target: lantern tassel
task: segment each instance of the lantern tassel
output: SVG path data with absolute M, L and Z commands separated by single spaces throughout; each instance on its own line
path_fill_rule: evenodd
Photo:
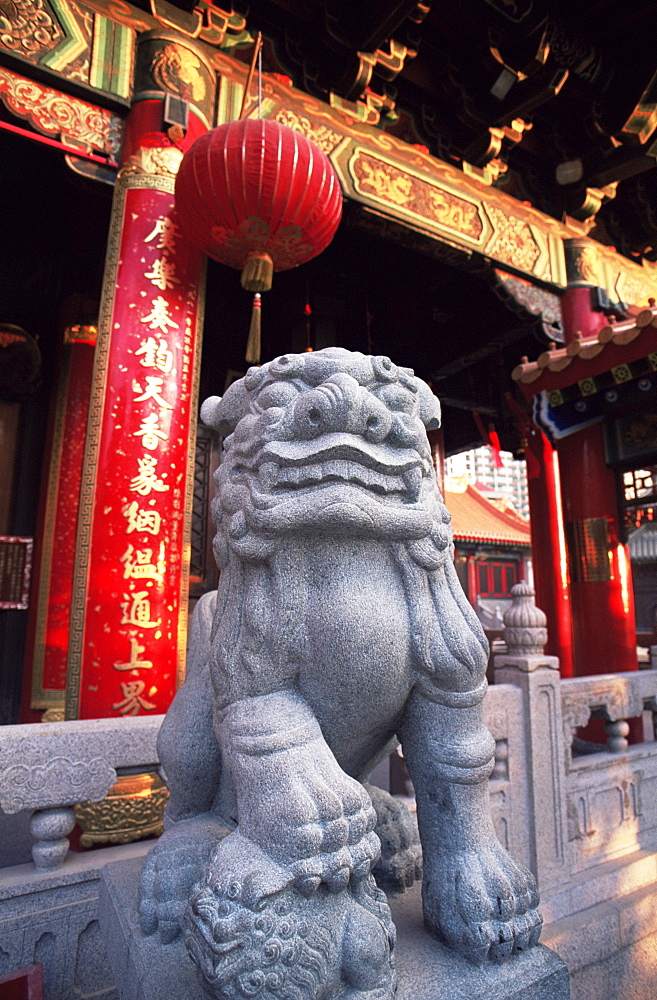
M 248 363 L 258 365 L 261 357 L 261 294 L 257 292 L 254 296 L 251 319 L 245 357 L 245 359 Z
M 248 254 L 244 264 L 241 276 L 241 284 L 247 291 L 258 292 L 268 291 L 272 288 L 273 272 L 273 260 L 266 252 L 253 252 Z

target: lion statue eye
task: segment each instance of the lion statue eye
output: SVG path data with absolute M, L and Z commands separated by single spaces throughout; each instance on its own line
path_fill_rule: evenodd
M 400 411 L 406 413 L 412 413 L 416 402 L 414 396 L 399 384 L 394 384 L 390 383 L 383 386 L 375 391 L 375 395 L 392 411 Z
M 277 381 L 266 386 L 258 395 L 255 400 L 256 406 L 260 409 L 267 409 L 273 407 L 285 407 L 299 395 L 299 391 L 293 383 L 282 381 Z

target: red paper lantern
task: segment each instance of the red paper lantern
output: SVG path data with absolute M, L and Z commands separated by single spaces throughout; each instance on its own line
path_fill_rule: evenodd
M 308 261 L 325 249 L 335 234 L 341 217 L 342 197 L 338 178 L 326 155 L 301 134 L 273 120 L 249 119 L 224 124 L 199 137 L 184 156 L 176 180 L 176 204 L 181 226 L 189 240 L 213 259 L 242 271 L 242 285 L 250 291 L 261 292 L 271 288 L 272 272 L 289 269 Z

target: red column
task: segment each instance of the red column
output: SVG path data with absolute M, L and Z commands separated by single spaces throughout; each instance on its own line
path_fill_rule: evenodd
M 183 675 L 186 633 L 189 516 L 192 481 L 204 261 L 182 236 L 174 208 L 174 180 L 184 149 L 206 129 L 214 91 L 214 74 L 192 43 L 172 40 L 155 31 L 139 37 L 135 75 L 136 98 L 127 125 L 122 164 L 116 183 L 99 323 L 81 491 L 67 672 L 66 717 L 124 716 L 165 712 Z M 181 122 L 170 130 L 165 119 L 165 95 L 178 99 L 167 103 L 167 113 Z
M 569 286 L 563 294 L 561 300 L 562 318 L 566 344 L 571 343 L 578 332 L 585 336 L 591 336 L 609 323 L 605 313 L 593 311 L 591 305 L 591 297 L 593 290 L 591 286 Z
M 561 298 L 561 310 L 565 344 L 570 344 L 579 332 L 583 337 L 591 336 L 607 325 L 608 321 L 604 313 L 594 309 L 592 297 L 597 286 L 601 285 L 596 245 L 584 237 L 564 240 L 564 247 L 568 285 Z
M 468 598 L 473 607 L 476 607 L 478 593 L 475 556 L 472 551 L 468 551 L 467 556 L 467 568 Z
M 559 444 L 564 512 L 568 545 L 573 619 L 575 673 L 579 675 L 635 670 L 637 666 L 634 609 L 629 553 L 621 541 L 615 476 L 605 463 L 602 425 L 597 424 L 563 439 Z
M 616 479 L 605 460 L 602 424 L 597 424 L 561 439 L 558 444 L 562 494 L 567 541 L 573 615 L 574 672 L 578 675 L 637 670 L 635 623 L 629 552 L 621 542 Z M 566 343 L 570 343 L 578 331 L 585 337 L 593 335 L 606 323 L 605 315 L 593 308 L 592 289 L 600 283 L 596 247 L 586 239 L 565 240 L 568 287 L 562 299 L 562 313 Z
M 568 571 L 557 454 L 550 442 L 542 432 L 533 427 L 526 431 L 524 442 L 527 460 L 533 570 L 537 606 L 546 613 L 548 638 L 546 654 L 559 657 L 561 674 L 565 678 L 573 675 L 571 606 L 568 582 Z
M 44 719 L 63 718 L 78 506 L 96 335 L 96 327 L 74 326 L 66 329 L 60 374 L 50 419 L 47 466 L 44 470 L 45 491 L 40 508 L 34 571 L 34 599 L 31 605 L 25 668 L 25 684 L 21 710 L 21 721 L 42 721 L 36 710 L 47 710 Z

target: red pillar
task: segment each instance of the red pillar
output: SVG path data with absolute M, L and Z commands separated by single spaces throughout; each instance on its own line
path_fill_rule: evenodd
M 78 325 L 66 328 L 59 380 L 50 416 L 50 433 L 47 450 L 48 458 L 44 469 L 45 493 L 40 506 L 34 569 L 34 598 L 31 604 L 25 667 L 25 679 L 20 718 L 22 722 L 50 721 L 63 718 L 66 683 L 66 672 L 78 508 L 93 362 L 97 332 L 95 327 Z M 46 710 L 42 719 L 38 710 Z
M 605 463 L 604 444 L 601 424 L 596 424 L 559 441 L 559 449 L 565 522 L 568 547 L 573 611 L 575 672 L 579 675 L 635 670 L 637 666 L 634 609 L 629 553 L 621 541 L 615 476 Z
M 530 427 L 523 440 L 527 459 L 533 570 L 537 606 L 546 613 L 548 638 L 545 653 L 559 658 L 561 675 L 567 678 L 573 676 L 572 624 L 567 561 L 557 453 L 545 435 L 535 427 Z
M 127 123 L 122 163 L 116 182 L 94 368 L 80 500 L 67 675 L 66 718 L 164 713 L 171 701 L 184 669 L 188 591 L 188 537 L 193 466 L 204 261 L 182 236 L 174 208 L 174 179 L 184 150 L 209 126 L 215 85 L 214 72 L 192 42 L 172 39 L 158 31 L 139 35 L 135 73 L 135 101 Z
M 473 607 L 476 607 L 478 594 L 475 556 L 472 551 L 468 551 L 467 556 L 467 568 L 468 598 Z
M 637 670 L 635 623 L 629 552 L 620 540 L 621 535 L 615 474 L 606 466 L 602 424 L 598 423 L 559 440 L 558 448 L 573 610 L 574 674 L 580 675 Z M 565 240 L 568 287 L 561 301 L 566 343 L 570 343 L 578 331 L 584 337 L 595 335 L 606 322 L 605 315 L 593 308 L 592 289 L 600 283 L 595 246 L 585 239 Z

